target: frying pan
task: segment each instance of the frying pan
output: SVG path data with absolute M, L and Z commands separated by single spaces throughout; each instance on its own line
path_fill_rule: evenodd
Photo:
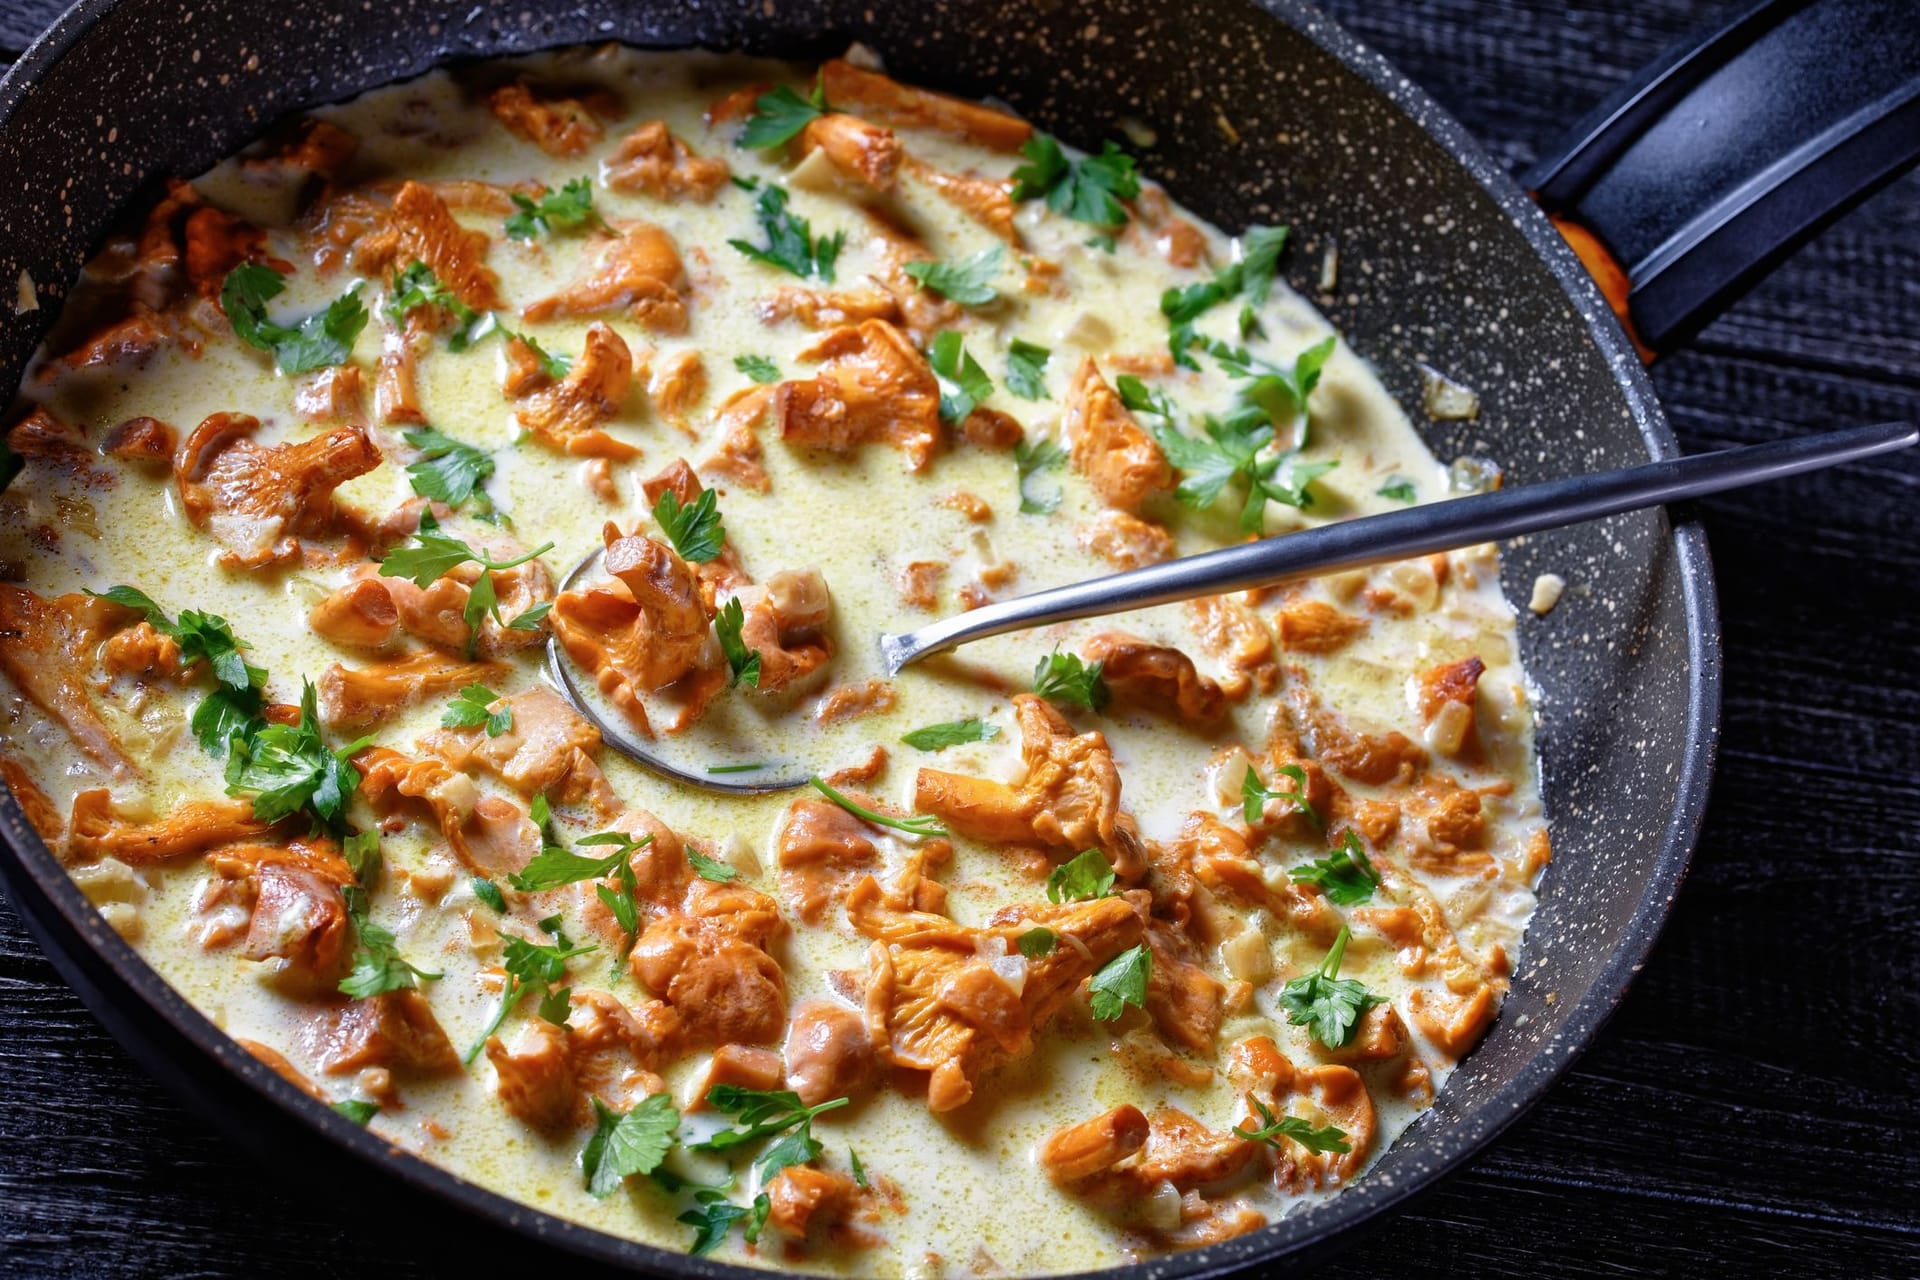
M 705 0 L 588 0 L 547 8 L 456 0 L 311 0 L 272 7 L 245 0 L 82 0 L 0 82 L 0 283 L 20 282 L 21 303 L 0 330 L 0 384 L 13 386 L 83 262 L 117 215 L 164 177 L 199 173 L 289 111 L 347 97 L 447 61 L 598 40 L 818 58 L 864 40 L 905 80 L 997 98 L 1072 142 L 1095 147 L 1127 116 L 1156 135 L 1141 164 L 1180 200 L 1224 228 L 1285 221 L 1297 236 L 1288 271 L 1404 404 L 1419 405 L 1424 365 L 1478 390 L 1480 417 L 1427 429 L 1436 455 L 1486 454 L 1520 482 L 1630 464 L 1677 451 L 1640 360 L 1688 336 L 1821 223 L 1913 162 L 1920 145 L 1920 22 L 1904 0 L 1764 3 L 1652 69 L 1577 128 L 1525 181 L 1570 227 L 1578 258 L 1536 203 L 1418 88 L 1316 11 L 1294 0 L 1111 0 L 1088 8 L 1060 0 Z M 1540 1098 L 1618 1005 L 1677 893 L 1703 813 L 1719 725 L 1719 625 L 1702 530 L 1655 510 L 1537 537 L 1506 549 L 1506 595 L 1524 601 L 1536 574 L 1556 571 L 1577 585 L 1544 620 L 1521 611 L 1520 646 L 1539 688 L 1539 747 L 1556 852 L 1504 1012 L 1425 1117 L 1343 1194 L 1249 1236 L 1153 1261 L 1140 1275 L 1198 1277 L 1323 1250 L 1465 1161 Z M 276 1167 L 363 1180 L 378 1166 L 420 1215 L 508 1232 L 616 1267 L 700 1278 L 765 1274 L 600 1235 L 509 1201 L 406 1155 L 319 1105 L 248 1056 L 167 986 L 92 910 L 7 795 L 0 792 L 0 881 L 54 962 L 104 1024 L 160 1079 Z M 1323 255 L 1337 244 L 1340 268 L 1330 295 L 1317 289 Z

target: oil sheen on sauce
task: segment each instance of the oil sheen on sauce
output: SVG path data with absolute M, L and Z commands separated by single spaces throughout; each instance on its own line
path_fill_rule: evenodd
M 757 355 L 797 378 L 816 332 L 760 318 L 757 301 L 792 280 L 727 248 L 729 238 L 758 239 L 752 191 L 728 184 L 707 204 L 615 192 L 596 179 L 601 161 L 632 127 L 661 119 L 698 154 L 723 157 L 736 178 L 783 184 L 817 236 L 843 230 L 842 285 L 877 269 L 883 245 L 828 165 L 734 147 L 737 124 L 707 125 L 702 112 L 727 91 L 755 79 L 809 86 L 812 71 L 706 55 L 605 49 L 540 55 L 511 68 L 534 81 L 605 86 L 621 105 L 586 155 L 556 159 L 503 129 L 473 92 L 442 71 L 316 113 L 360 138 L 354 178 L 561 183 L 585 174 L 605 218 L 644 218 L 667 229 L 701 282 L 685 335 L 648 337 L 609 316 L 635 347 L 700 352 L 711 384 L 684 433 L 634 395 L 607 429 L 644 453 L 614 470 L 619 501 L 609 504 L 582 483 L 582 462 L 519 440 L 497 338 L 455 355 L 438 342 L 422 357 L 420 396 L 432 424 L 493 454 L 492 498 L 527 546 L 550 540 L 556 579 L 600 544 L 602 524 L 650 528 L 638 481 L 673 459 L 712 452 L 714 406 L 749 383 L 733 357 Z M 1138 1255 L 1143 1237 L 1048 1182 L 1033 1153 L 1049 1132 L 1120 1103 L 1177 1107 L 1222 1132 L 1245 1114 L 1224 1069 L 1225 1046 L 1264 1033 L 1297 1065 L 1320 1054 L 1277 1005 L 1281 984 L 1317 966 L 1324 948 L 1261 911 L 1238 913 L 1258 944 L 1208 958 L 1213 975 L 1253 984 L 1244 1008 L 1226 1017 L 1210 1081 L 1159 1072 L 1151 1026 L 1135 1013 L 1116 1030 L 1074 1008 L 961 1111 L 931 1116 L 916 1084 L 892 1085 L 814 1125 L 831 1169 L 857 1151 L 869 1174 L 897 1183 L 903 1208 L 870 1225 L 870 1247 L 749 1248 L 734 1230 L 717 1256 L 765 1265 L 864 1275 L 1047 1273 L 1090 1269 Z M 728 538 L 754 574 L 816 565 L 833 592 L 831 686 L 882 678 L 875 638 L 936 616 L 903 602 L 895 577 L 913 560 L 943 564 L 940 613 L 985 572 L 999 598 L 1113 571 L 1074 536 L 1103 506 L 1072 467 L 1041 473 L 1032 484 L 1062 491 L 1057 511 L 1026 514 L 1009 452 L 949 446 L 919 475 L 885 444 L 835 458 L 791 448 L 764 431 L 768 494 L 718 481 Z M 1475 704 L 1479 757 L 1435 760 L 1464 786 L 1481 788 L 1488 857 L 1458 875 L 1402 856 L 1413 830 L 1377 850 L 1394 894 L 1429 893 L 1471 957 L 1516 956 L 1533 904 L 1530 841 L 1542 831 L 1528 698 L 1491 547 L 1310 584 L 1302 595 L 1369 619 L 1363 634 L 1331 654 L 1281 652 L 1349 723 L 1423 738 L 1414 673 L 1473 655 L 1486 664 Z M 100 458 L 110 483 L 34 463 L 0 504 L 0 555 L 10 577 L 43 596 L 132 583 L 171 610 L 198 608 L 231 620 L 282 702 L 344 655 L 305 626 L 308 610 L 346 577 L 340 568 L 226 571 L 182 515 L 172 481 Z M 1018 775 L 1020 739 L 1007 697 L 1027 688 L 1036 659 L 1115 627 L 1186 652 L 1206 675 L 1224 675 L 1176 606 L 994 639 L 899 675 L 892 710 L 820 728 L 803 697 L 767 700 L 723 693 L 711 719 L 671 746 L 690 766 L 766 762 L 825 772 L 859 762 L 879 742 L 893 758 L 871 793 L 910 810 L 917 766 L 1004 778 Z M 987 404 L 1018 419 L 1029 438 L 1060 439 L 1063 394 L 1080 359 L 1165 352 L 1161 294 L 1236 260 L 1237 243 L 1196 219 L 1207 253 L 1199 267 L 1175 267 L 1138 231 L 1108 251 L 1089 228 L 1031 200 L 1016 205 L 1018 239 L 992 303 L 958 324 L 997 390 Z M 585 1133 L 536 1134 L 499 1106 L 485 1057 L 463 1073 L 400 1085 L 404 1105 L 375 1117 L 374 1131 L 440 1166 L 543 1211 L 678 1252 L 688 1246 L 687 1201 L 640 1178 L 604 1201 L 583 1192 L 578 1157 Z M 259 964 L 193 942 L 207 872 L 192 858 L 134 872 L 108 861 L 74 873 L 153 966 L 226 1032 L 280 1048 L 302 1071 L 303 1004 L 280 993 Z M 110 425 L 144 414 L 187 428 L 215 411 L 258 415 L 264 443 L 310 434 L 264 354 L 222 338 L 193 356 L 168 345 L 139 369 L 27 378 L 25 394 L 98 439 Z M 1444 499 L 1448 476 L 1365 363 L 1341 343 L 1314 394 L 1306 458 L 1340 463 L 1313 483 L 1310 508 L 1268 505 L 1268 533 L 1400 507 L 1380 489 L 1405 484 L 1418 502 Z M 497 988 L 478 979 L 499 957 L 466 876 L 428 826 L 386 835 L 387 882 L 374 909 L 412 961 L 445 975 L 423 989 L 454 1046 L 463 1050 L 493 1014 Z M 1277 698 L 1255 692 L 1206 732 L 1125 708 L 1070 717 L 1107 735 L 1143 838 L 1166 841 L 1196 809 L 1232 819 L 1247 755 L 1266 741 Z M 223 793 L 221 769 L 183 727 L 198 691 L 158 686 L 98 700 L 145 780 L 113 784 L 117 802 L 167 812 L 182 798 Z M 608 751 L 599 760 L 618 796 L 709 842 L 753 884 L 772 891 L 774 831 L 793 796 L 722 797 L 674 787 Z M 309 315 L 342 290 L 350 272 L 319 280 L 289 239 L 294 193 L 233 160 L 195 181 L 207 199 L 270 229 L 269 247 L 298 266 L 275 313 Z M 461 215 L 493 236 L 487 259 L 507 300 L 521 304 L 576 276 L 596 241 L 590 233 L 507 240 L 495 216 Z M 8 683 L 0 739 L 62 811 L 101 775 Z M 955 918 L 976 925 L 1003 903 L 1039 897 L 1040 885 L 991 849 L 961 839 L 945 878 Z M 829 994 L 829 971 L 865 973 L 867 942 L 831 916 L 779 944 L 791 1000 Z M 904 176 L 890 206 L 937 258 L 953 261 L 1001 242 L 960 210 Z M 1246 343 L 1282 367 L 1331 330 L 1307 302 L 1277 283 Z M 1408 1000 L 1440 977 L 1407 974 L 1393 941 L 1357 926 L 1341 973 L 1388 997 L 1411 1029 Z M 1004 177 L 1021 161 L 930 129 L 900 129 L 908 153 L 940 170 Z M 1236 541 L 1236 499 L 1199 513 L 1164 499 L 1151 509 L 1186 554 Z M 381 514 L 412 497 L 401 448 L 339 491 L 340 502 Z M 1192 414 L 1225 410 L 1234 382 L 1204 355 L 1199 371 L 1147 378 Z M 1006 390 L 1007 343 L 1018 337 L 1051 349 L 1045 400 L 1018 399 Z M 924 755 L 898 742 L 908 729 L 975 716 L 999 727 L 997 738 Z M 1415 1103 L 1365 1068 L 1377 1115 L 1376 1156 L 1418 1115 Z M 1338 1192 L 1334 1186 L 1283 1194 L 1258 1177 L 1230 1193 L 1273 1220 Z M 571 981 L 638 1003 L 647 993 L 598 954 L 576 963 Z M 436 700 L 378 724 L 378 741 L 405 747 L 440 722 Z M 548 351 L 578 353 L 587 320 L 524 325 Z M 1018 256 L 1059 264 L 1056 288 L 1021 289 Z M 1286 869 L 1326 851 L 1306 841 L 1260 852 L 1265 868 Z M 1238 343 L 1238 299 L 1206 314 L 1201 330 Z M 935 500 L 954 489 L 979 495 L 995 514 L 981 523 Z M 542 680 L 537 648 L 519 656 L 502 693 Z M 1453 1060 L 1410 1029 L 1437 1090 Z M 354 357 L 371 379 L 380 325 L 362 334 Z M 887 881 L 913 846 L 881 834 Z M 662 1072 L 681 1098 L 703 1053 Z M 378 308 L 385 281 L 366 280 L 362 299 Z M 340 1097 L 350 1078 L 320 1080 Z M 375 425 L 384 449 L 400 432 Z

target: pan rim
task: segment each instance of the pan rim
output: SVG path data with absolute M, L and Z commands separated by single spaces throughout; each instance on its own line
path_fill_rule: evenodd
M 1666 922 L 1698 840 L 1717 756 L 1721 705 L 1721 627 L 1713 573 L 1703 527 L 1689 519 L 1671 525 L 1667 539 L 1682 593 L 1688 652 L 1686 743 L 1672 810 L 1643 892 L 1628 917 L 1619 946 L 1599 971 L 1553 1042 L 1533 1052 L 1511 1079 L 1428 1147 L 1432 1162 L 1407 1179 L 1364 1178 L 1329 1200 L 1283 1217 L 1254 1233 L 1207 1247 L 1072 1275 L 1076 1280 L 1211 1277 L 1349 1244 L 1362 1226 L 1438 1185 L 1534 1107 L 1593 1041 L 1620 1004 Z M 365 1164 L 386 1170 L 409 1188 L 514 1233 L 615 1267 L 730 1280 L 760 1280 L 769 1270 L 694 1257 L 604 1232 L 506 1197 L 398 1148 L 332 1111 L 253 1057 L 182 996 L 100 917 L 7 792 L 0 801 L 0 879 L 57 967 L 117 1039 L 126 1025 L 112 1001 L 134 998 L 173 1035 L 291 1119 Z M 1651 458 L 1673 457 L 1679 449 L 1642 362 L 1589 275 L 1533 201 L 1467 130 L 1403 72 L 1305 0 L 1252 0 L 1268 17 L 1293 29 L 1374 89 L 1445 151 L 1518 230 L 1583 321 L 1613 375 Z M 77 0 L 38 38 L 0 80 L 0 133 L 5 131 L 33 84 L 117 8 L 121 0 Z M 81 960 L 62 954 L 57 925 L 88 949 L 122 989 L 106 990 L 78 977 Z M 40 920 L 12 874 L 16 867 L 58 921 Z M 90 989 L 111 1011 L 86 998 Z

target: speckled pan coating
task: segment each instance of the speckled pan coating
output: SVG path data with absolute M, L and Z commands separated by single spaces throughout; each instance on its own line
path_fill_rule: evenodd
M 857 38 L 881 50 L 903 79 L 1004 99 L 1070 141 L 1095 146 L 1128 117 L 1157 136 L 1141 162 L 1182 201 L 1230 230 L 1251 221 L 1288 222 L 1296 231 L 1287 274 L 1312 297 L 1326 241 L 1340 245 L 1339 289 L 1316 300 L 1404 403 L 1418 404 L 1420 360 L 1480 391 L 1480 420 L 1431 428 L 1437 455 L 1488 454 L 1520 482 L 1669 455 L 1675 447 L 1644 373 L 1575 260 L 1508 177 L 1423 92 L 1312 9 L 1282 0 L 1113 0 L 1091 7 L 1054 0 L 882 3 L 877 0 L 605 0 L 535 12 L 532 5 L 328 0 L 266 6 L 247 0 L 89 0 L 66 13 L 0 85 L 0 377 L 10 387 L 88 252 L 132 196 L 167 175 L 198 173 L 289 110 L 349 96 L 448 60 L 599 40 L 823 57 Z M 1521 610 L 1524 658 L 1542 690 L 1540 744 L 1556 851 L 1512 993 L 1497 1024 L 1422 1120 L 1352 1190 L 1254 1235 L 1131 1268 L 1138 1277 L 1200 1276 L 1324 1248 L 1466 1159 L 1539 1098 L 1615 1007 L 1663 922 L 1698 831 L 1718 733 L 1718 621 L 1703 535 L 1656 511 L 1531 540 L 1506 553 L 1506 592 L 1523 603 L 1537 572 L 1560 572 L 1573 586 L 1545 620 Z M 4 795 L 0 873 L 81 995 L 165 1080 L 248 1128 L 256 1144 L 312 1129 L 424 1190 L 504 1225 L 615 1264 L 693 1276 L 764 1275 L 635 1245 L 570 1226 L 461 1183 L 327 1112 L 248 1057 L 168 989 L 98 918 Z M 23 270 L 37 283 L 40 310 L 17 314 L 6 300 Z M 208 1081 L 209 1057 L 257 1091 Z

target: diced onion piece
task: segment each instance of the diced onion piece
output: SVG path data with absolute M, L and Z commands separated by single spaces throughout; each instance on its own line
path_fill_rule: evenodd
M 1476 392 L 1429 365 L 1419 364 L 1422 378 L 1424 406 L 1429 417 L 1436 421 L 1471 420 L 1479 417 L 1480 403 Z
M 1556 606 L 1566 587 L 1566 582 L 1560 575 L 1549 573 L 1538 575 L 1534 582 L 1529 607 L 1534 614 L 1544 616 Z

